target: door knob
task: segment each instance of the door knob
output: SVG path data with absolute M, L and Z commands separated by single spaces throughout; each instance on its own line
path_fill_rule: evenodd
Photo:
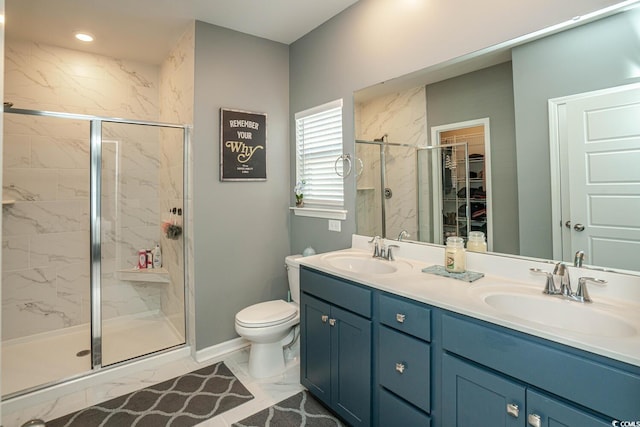
M 323 315 L 321 316 L 321 320 L 324 324 L 325 323 L 328 321 L 328 315 Z
M 585 227 L 583 224 L 578 224 L 580 223 L 576 224 L 575 224 L 573 228 L 574 230 L 580 232 L 584 231 Z
M 401 374 L 403 374 L 406 367 L 404 363 L 396 363 L 395 366 L 395 370 Z
M 511 416 L 515 418 L 518 418 L 519 414 L 519 409 L 518 405 L 513 403 L 509 403 L 508 405 L 507 403 L 507 413 Z
M 329 322 L 330 326 L 335 326 L 336 322 L 336 319 L 332 319 L 334 318 L 330 319 L 329 318 Z
M 404 323 L 405 319 L 406 319 L 406 315 L 405 314 L 397 313 L 396 315 L 396 319 L 398 323 Z

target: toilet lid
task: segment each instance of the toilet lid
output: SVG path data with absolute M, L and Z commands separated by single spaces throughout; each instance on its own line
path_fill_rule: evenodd
M 288 303 L 283 300 L 274 300 L 256 304 L 248 307 L 242 310 L 236 314 L 236 321 L 239 325 L 247 327 L 265 327 L 283 323 L 295 317 L 297 313 L 296 307 L 292 304 Z

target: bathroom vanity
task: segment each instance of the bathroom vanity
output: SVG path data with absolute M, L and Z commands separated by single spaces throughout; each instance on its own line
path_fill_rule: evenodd
M 315 396 L 353 426 L 552 426 L 611 426 L 613 421 L 640 421 L 640 303 L 637 278 L 607 276 L 607 288 L 590 289 L 594 303 L 587 305 L 542 294 L 545 279 L 528 272 L 529 266 L 549 270 L 551 265 L 519 259 L 506 259 L 484 254 L 469 255 L 469 269 L 485 272 L 485 277 L 471 283 L 423 273 L 422 268 L 441 262 L 442 247 L 400 244 L 397 261 L 372 259 L 364 237 L 354 236 L 352 249 L 303 258 L 301 272 L 301 382 Z M 576 281 L 582 273 L 574 268 Z

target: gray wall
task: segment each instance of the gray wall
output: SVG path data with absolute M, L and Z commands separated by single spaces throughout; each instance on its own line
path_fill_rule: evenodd
M 344 98 L 343 132 L 344 151 L 351 154 L 355 152 L 353 92 L 360 89 L 526 34 L 615 3 L 615 0 L 575 0 L 560 2 L 553 0 L 534 0 L 506 3 L 499 0 L 452 2 L 408 2 L 380 0 L 360 0 L 359 2 L 297 41 L 290 46 L 290 121 L 296 112 L 339 98 Z M 346 210 L 350 211 L 340 233 L 327 231 L 327 221 L 313 218 L 291 217 L 291 252 L 300 252 L 306 245 L 313 245 L 319 252 L 350 246 L 350 234 L 355 232 L 355 182 L 352 177 L 345 179 Z M 295 165 L 291 163 L 291 190 L 295 180 Z M 290 140 L 295 141 L 294 130 L 290 129 Z M 293 160 L 294 143 L 291 150 Z
M 614 16 L 522 46 L 513 50 L 514 99 L 516 118 L 517 163 L 519 178 L 518 182 L 521 254 L 544 258 L 552 258 L 552 227 L 550 214 L 551 208 L 551 195 L 548 122 L 548 99 L 621 85 L 640 81 L 638 70 L 638 60 L 640 49 L 637 24 L 640 20 L 640 11 L 636 11 Z
M 513 95 L 513 87 L 511 63 L 507 62 L 458 77 L 426 86 L 427 110 L 427 122 L 428 128 L 447 124 L 488 117 L 490 121 L 490 138 L 491 170 L 493 233 L 493 251 L 514 254 L 519 252 L 518 238 L 518 204 Z
M 193 195 L 196 326 L 196 347 L 200 349 L 235 338 L 234 317 L 237 311 L 256 302 L 286 297 L 287 286 L 284 257 L 289 254 L 288 225 L 289 188 L 289 91 L 288 46 L 197 21 L 195 31 L 195 100 L 193 155 Z M 221 107 L 267 113 L 267 182 L 219 182 L 219 111 Z

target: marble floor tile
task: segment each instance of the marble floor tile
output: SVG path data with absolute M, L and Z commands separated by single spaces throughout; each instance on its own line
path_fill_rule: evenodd
M 7 412 L 3 405 L 2 422 L 3 427 L 18 427 L 30 419 L 36 418 L 51 420 L 67 414 L 110 399 L 169 379 L 218 362 L 222 360 L 250 392 L 254 395 L 254 399 L 197 425 L 203 427 L 229 427 L 234 423 L 243 419 L 295 394 L 302 390 L 299 378 L 299 341 L 291 349 L 286 351 L 286 368 L 284 373 L 270 378 L 254 379 L 248 374 L 249 347 L 199 363 L 189 356 L 183 357 L 161 365 L 141 364 L 141 368 L 125 376 L 102 381 L 81 390 L 44 401 L 38 401 L 31 405 L 22 405 L 23 409 Z

